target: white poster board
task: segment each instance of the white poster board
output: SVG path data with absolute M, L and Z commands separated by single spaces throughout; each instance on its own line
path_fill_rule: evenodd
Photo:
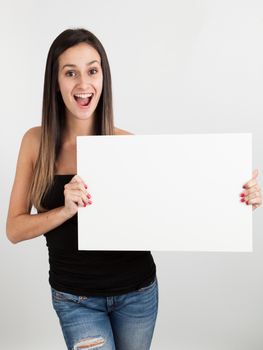
M 252 133 L 242 133 L 238 134 L 199 134 L 159 135 L 77 136 L 77 161 L 78 175 L 86 182 L 94 204 L 78 209 L 78 238 L 79 250 L 122 250 L 201 251 L 252 251 L 252 207 L 240 202 L 241 187 L 252 177 Z

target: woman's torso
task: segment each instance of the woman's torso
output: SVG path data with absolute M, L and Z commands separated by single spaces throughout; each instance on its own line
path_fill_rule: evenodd
M 117 295 L 129 292 L 143 287 L 150 283 L 154 278 L 156 273 L 156 267 L 150 251 L 78 251 L 78 226 L 77 213 L 73 217 L 54 229 L 44 234 L 49 254 L 49 262 L 50 266 L 49 275 L 49 282 L 52 287 L 61 291 L 79 295 Z M 64 205 L 64 185 L 69 182 L 76 172 L 76 148 L 74 144 L 64 144 L 61 149 L 60 155 L 56 163 L 56 171 L 53 184 L 50 190 L 42 200 L 42 205 L 49 210 Z

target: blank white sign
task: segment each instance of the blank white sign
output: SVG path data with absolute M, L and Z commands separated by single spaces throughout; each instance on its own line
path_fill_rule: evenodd
M 161 135 L 77 136 L 77 160 L 78 174 L 86 183 L 93 202 L 90 206 L 78 209 L 78 238 L 79 250 L 124 250 L 201 251 L 252 251 L 252 207 L 240 202 L 241 187 L 252 177 L 252 133 L 240 134 L 203 134 Z

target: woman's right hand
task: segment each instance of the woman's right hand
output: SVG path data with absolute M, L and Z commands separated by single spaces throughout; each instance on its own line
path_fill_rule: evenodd
M 91 196 L 87 191 L 87 186 L 84 182 L 80 177 L 79 175 L 75 175 L 71 180 L 69 183 L 65 184 L 64 189 L 64 196 L 65 202 L 63 210 L 65 213 L 69 218 L 73 216 L 77 213 L 78 209 L 78 207 L 86 207 L 86 205 L 89 205 L 93 202 L 90 200 Z

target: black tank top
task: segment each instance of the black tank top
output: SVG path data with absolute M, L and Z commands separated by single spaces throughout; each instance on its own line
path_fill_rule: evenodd
M 134 291 L 147 285 L 155 278 L 156 268 L 153 258 L 150 251 L 78 251 L 78 240 L 77 213 L 75 215 L 56 228 L 44 234 L 49 255 L 49 282 L 52 287 L 60 291 L 83 296 L 109 296 L 118 295 Z M 70 181 L 74 175 L 55 175 L 53 185 L 41 202 L 44 207 L 49 210 L 64 205 L 64 185 Z

